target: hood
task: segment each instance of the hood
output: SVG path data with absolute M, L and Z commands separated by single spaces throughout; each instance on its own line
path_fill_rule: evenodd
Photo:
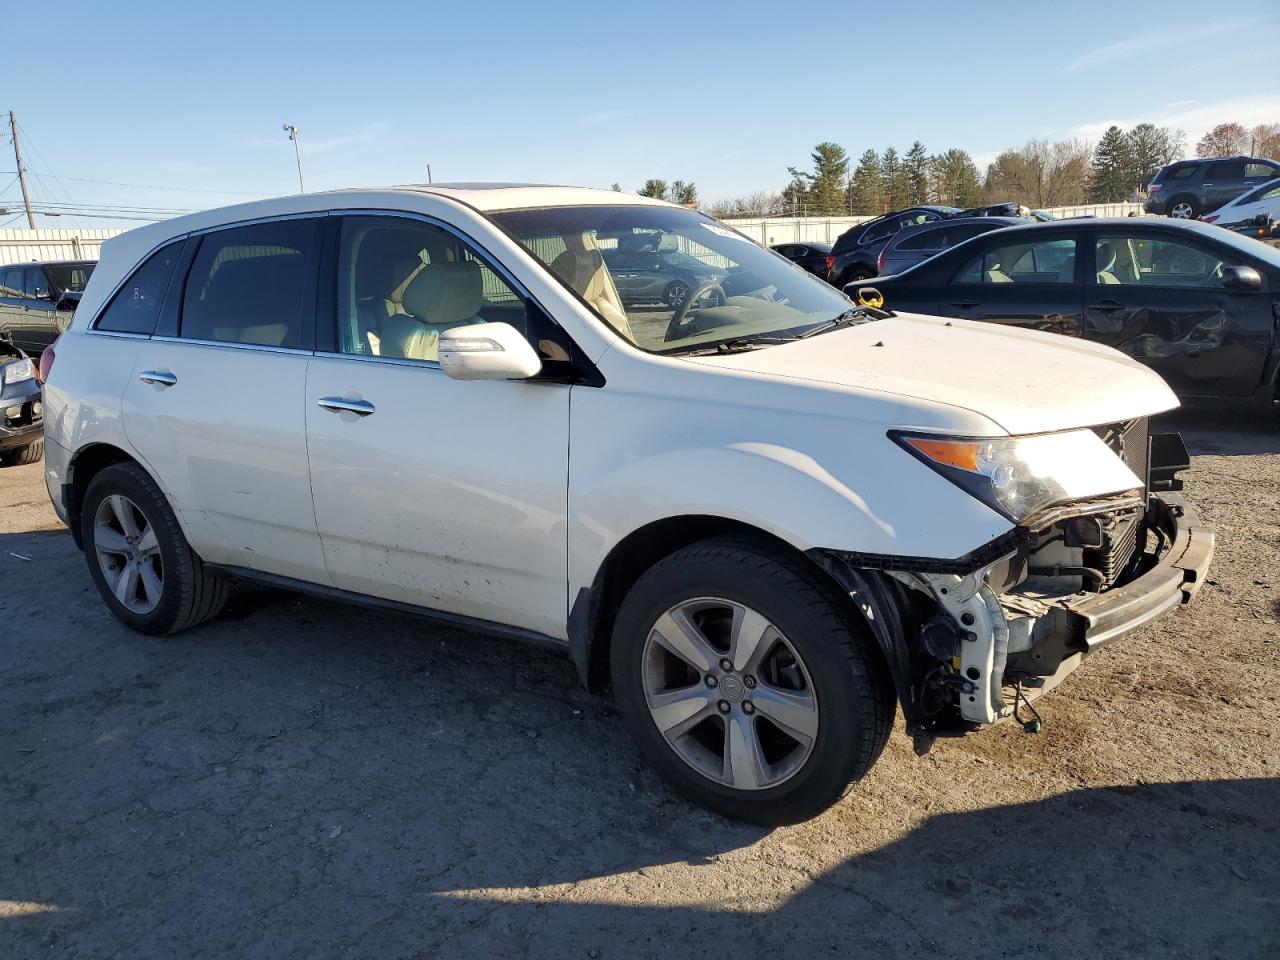
M 1038 433 L 1104 424 L 1158 413 L 1178 406 L 1177 398 L 1160 377 L 1132 359 L 1108 347 L 1060 335 L 965 320 L 899 314 L 892 318 L 869 322 L 785 344 L 737 354 L 689 358 L 693 362 L 729 369 L 912 397 L 964 408 L 989 418 L 1011 434 Z

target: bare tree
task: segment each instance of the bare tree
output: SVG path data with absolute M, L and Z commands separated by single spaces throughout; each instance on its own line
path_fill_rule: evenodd
M 1241 124 L 1233 122 L 1217 125 L 1199 140 L 1196 147 L 1197 156 L 1203 158 L 1241 156 L 1249 150 L 1249 134 Z
M 1249 155 L 1276 160 L 1280 160 L 1280 123 L 1268 123 L 1255 126 L 1250 132 L 1251 146 Z
M 764 217 L 780 215 L 783 211 L 784 202 L 779 194 L 766 191 L 757 191 L 740 197 L 723 199 L 711 203 L 704 208 L 707 213 L 714 217 L 722 219 L 737 217 Z
M 1052 143 L 1045 141 L 1031 141 L 1018 150 L 1004 151 L 988 168 L 983 197 L 992 202 L 1011 200 L 1032 208 L 1039 208 L 1084 203 L 1087 195 L 1087 177 L 1091 152 L 1090 145 L 1077 139 Z

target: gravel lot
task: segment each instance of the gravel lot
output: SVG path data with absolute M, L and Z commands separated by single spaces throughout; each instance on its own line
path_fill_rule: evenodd
M 608 702 L 580 691 L 568 661 L 546 652 L 397 616 L 270 592 L 245 594 L 218 622 L 166 642 L 131 634 L 110 617 L 46 500 L 40 464 L 0 473 L 0 957 L 594 957 L 919 956 L 1188 958 L 1280 956 L 1280 421 L 1262 414 L 1180 414 L 1196 458 L 1187 489 L 1220 538 L 1213 578 L 1193 605 L 1098 655 L 1041 705 L 1045 732 L 1030 737 L 1011 725 L 939 746 L 920 760 L 898 734 L 871 775 L 832 811 L 810 823 L 770 832 L 722 821 L 673 797 L 640 762 Z

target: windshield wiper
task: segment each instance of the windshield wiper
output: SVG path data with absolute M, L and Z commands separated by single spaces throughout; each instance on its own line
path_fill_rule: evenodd
M 824 333 L 842 326 L 848 325 L 854 322 L 864 322 L 871 319 L 862 308 L 850 308 L 831 320 L 810 329 L 798 335 L 796 339 L 803 339 Z
M 706 347 L 691 349 L 687 351 L 674 351 L 669 355 L 688 356 L 700 356 L 746 352 L 760 347 L 788 343 L 799 338 L 795 336 L 783 337 L 764 335 L 757 336 L 746 336 L 723 341 Z

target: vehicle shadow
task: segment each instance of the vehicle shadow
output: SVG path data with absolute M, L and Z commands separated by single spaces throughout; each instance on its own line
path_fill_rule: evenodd
M 718 819 L 671 794 L 638 758 L 608 699 L 582 692 L 566 657 L 388 612 L 361 609 L 275 591 L 248 592 L 221 620 L 168 641 L 137 636 L 109 618 L 66 534 L 0 535 L 0 560 L 11 548 L 33 559 L 3 564 L 5 622 L 32 625 L 0 636 L 0 847 L 0 956 L 66 955 L 313 957 L 317 955 L 599 957 L 811 955 L 858 950 L 893 956 L 1263 957 L 1280 951 L 1280 858 L 1276 858 L 1280 781 L 1267 779 L 1078 790 L 1032 802 L 927 817 L 905 832 L 879 813 L 872 833 L 859 820 L 859 792 L 815 822 L 775 833 Z M 877 767 L 874 778 L 904 773 Z
M 1152 425 L 1153 431 L 1180 431 L 1191 455 L 1254 455 L 1280 453 L 1280 408 L 1253 406 L 1229 407 L 1193 406 L 1189 405 L 1156 418 Z

